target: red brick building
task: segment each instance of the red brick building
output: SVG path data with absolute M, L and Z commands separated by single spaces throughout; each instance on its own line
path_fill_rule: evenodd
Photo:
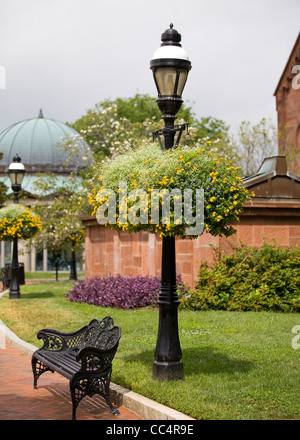
M 291 52 L 274 94 L 276 98 L 276 106 L 278 118 L 279 144 L 279 154 L 286 155 L 290 172 L 300 175 L 300 32 Z

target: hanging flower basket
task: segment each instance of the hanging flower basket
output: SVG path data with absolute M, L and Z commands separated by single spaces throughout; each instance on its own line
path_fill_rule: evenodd
M 66 239 L 67 242 L 71 243 L 74 248 L 78 247 L 79 245 L 80 244 L 84 242 L 85 238 L 85 231 L 84 229 L 80 229 L 71 233 Z
M 39 232 L 42 228 L 42 223 L 38 216 L 34 214 L 31 210 L 21 205 L 12 204 L 0 209 L 0 240 L 10 241 L 16 238 L 25 240 L 31 238 Z
M 136 151 L 116 157 L 103 165 L 99 179 L 99 187 L 92 190 L 90 197 L 90 203 L 94 208 L 93 214 L 99 219 L 106 210 L 108 220 L 105 224 L 115 230 L 132 232 L 145 231 L 152 233 L 158 233 L 162 236 L 174 236 L 194 238 L 206 231 L 214 235 L 223 235 L 228 236 L 235 232 L 232 223 L 239 220 L 239 216 L 246 200 L 251 200 L 251 194 L 243 187 L 240 172 L 240 168 L 233 166 L 231 162 L 213 152 L 213 143 L 206 141 L 192 146 L 184 146 L 163 152 L 156 143 L 147 145 Z M 190 222 L 185 221 L 186 212 L 190 209 L 190 217 L 196 219 L 202 203 L 203 209 L 202 229 L 190 235 L 188 231 Z M 163 215 L 163 197 L 159 197 L 159 207 L 157 208 L 158 199 L 151 196 L 158 191 L 167 195 L 174 195 L 170 200 L 169 218 Z M 187 193 L 190 197 L 189 205 L 186 209 L 184 197 Z M 181 200 L 181 205 L 176 203 L 176 197 Z M 202 193 L 202 201 L 198 199 Z

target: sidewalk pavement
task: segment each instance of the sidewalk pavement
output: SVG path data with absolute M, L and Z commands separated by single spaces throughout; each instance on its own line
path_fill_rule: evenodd
M 33 377 L 31 367 L 31 357 L 10 344 L 6 343 L 4 348 L 0 349 L 0 420 L 70 420 L 72 416 L 72 406 L 68 380 L 59 374 L 47 372 L 42 375 L 38 384 L 38 389 L 33 389 Z M 86 397 L 80 402 L 76 412 L 77 420 L 113 420 L 117 422 L 121 420 L 142 420 L 142 418 L 128 409 L 122 406 L 118 407 L 121 416 L 114 416 L 105 402 L 99 395 L 92 398 Z
M 72 406 L 68 380 L 57 373 L 44 372 L 38 383 L 38 389 L 33 389 L 33 376 L 31 366 L 31 356 L 36 347 L 22 340 L 0 321 L 0 420 L 71 420 Z M 104 399 L 97 395 L 92 398 L 86 397 L 79 403 L 76 413 L 77 420 L 111 420 L 117 422 L 121 420 L 195 420 L 184 414 L 113 383 L 111 383 L 111 399 L 120 412 L 120 416 L 114 416 L 111 412 Z

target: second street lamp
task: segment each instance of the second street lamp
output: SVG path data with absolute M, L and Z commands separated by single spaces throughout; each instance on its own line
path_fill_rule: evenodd
M 175 126 L 174 121 L 183 101 L 181 97 L 191 65 L 187 53 L 180 47 L 181 35 L 175 30 L 172 23 L 169 28 L 161 36 L 162 42 L 160 48 L 156 50 L 150 63 L 158 93 L 157 103 L 166 127 L 153 134 L 158 137 L 162 150 L 168 150 L 174 146 L 175 135 L 177 131 L 181 132 L 186 125 Z M 161 285 L 158 302 L 159 310 L 159 324 L 157 342 L 155 352 L 155 361 L 153 365 L 153 378 L 164 380 L 170 380 L 183 379 L 183 365 L 178 330 L 178 308 L 179 302 L 177 293 L 176 274 L 175 237 L 163 237 L 162 250 Z M 164 138 L 164 147 L 159 139 L 161 134 Z
M 21 187 L 22 182 L 25 172 L 25 167 L 21 162 L 21 158 L 17 155 L 13 158 L 13 162 L 9 166 L 8 171 L 11 182 L 12 189 L 14 193 L 14 203 L 17 204 L 19 199 L 19 194 Z M 19 279 L 18 245 L 18 239 L 16 236 L 13 240 L 13 252 L 11 270 L 11 278 L 9 296 L 10 299 L 16 299 L 20 298 Z

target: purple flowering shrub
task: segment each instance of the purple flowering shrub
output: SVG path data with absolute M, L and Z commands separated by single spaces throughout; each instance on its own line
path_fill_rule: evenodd
M 66 295 L 67 299 L 73 302 L 78 302 L 105 307 L 109 307 L 127 309 L 131 309 L 144 307 L 156 304 L 158 298 L 160 286 L 160 278 L 157 276 L 152 277 L 148 276 L 124 276 L 118 275 L 116 276 L 108 276 L 104 278 L 97 277 L 85 280 L 81 280 L 75 285 L 71 289 Z M 177 276 L 177 283 L 180 295 L 189 288 L 183 284 L 180 276 Z

